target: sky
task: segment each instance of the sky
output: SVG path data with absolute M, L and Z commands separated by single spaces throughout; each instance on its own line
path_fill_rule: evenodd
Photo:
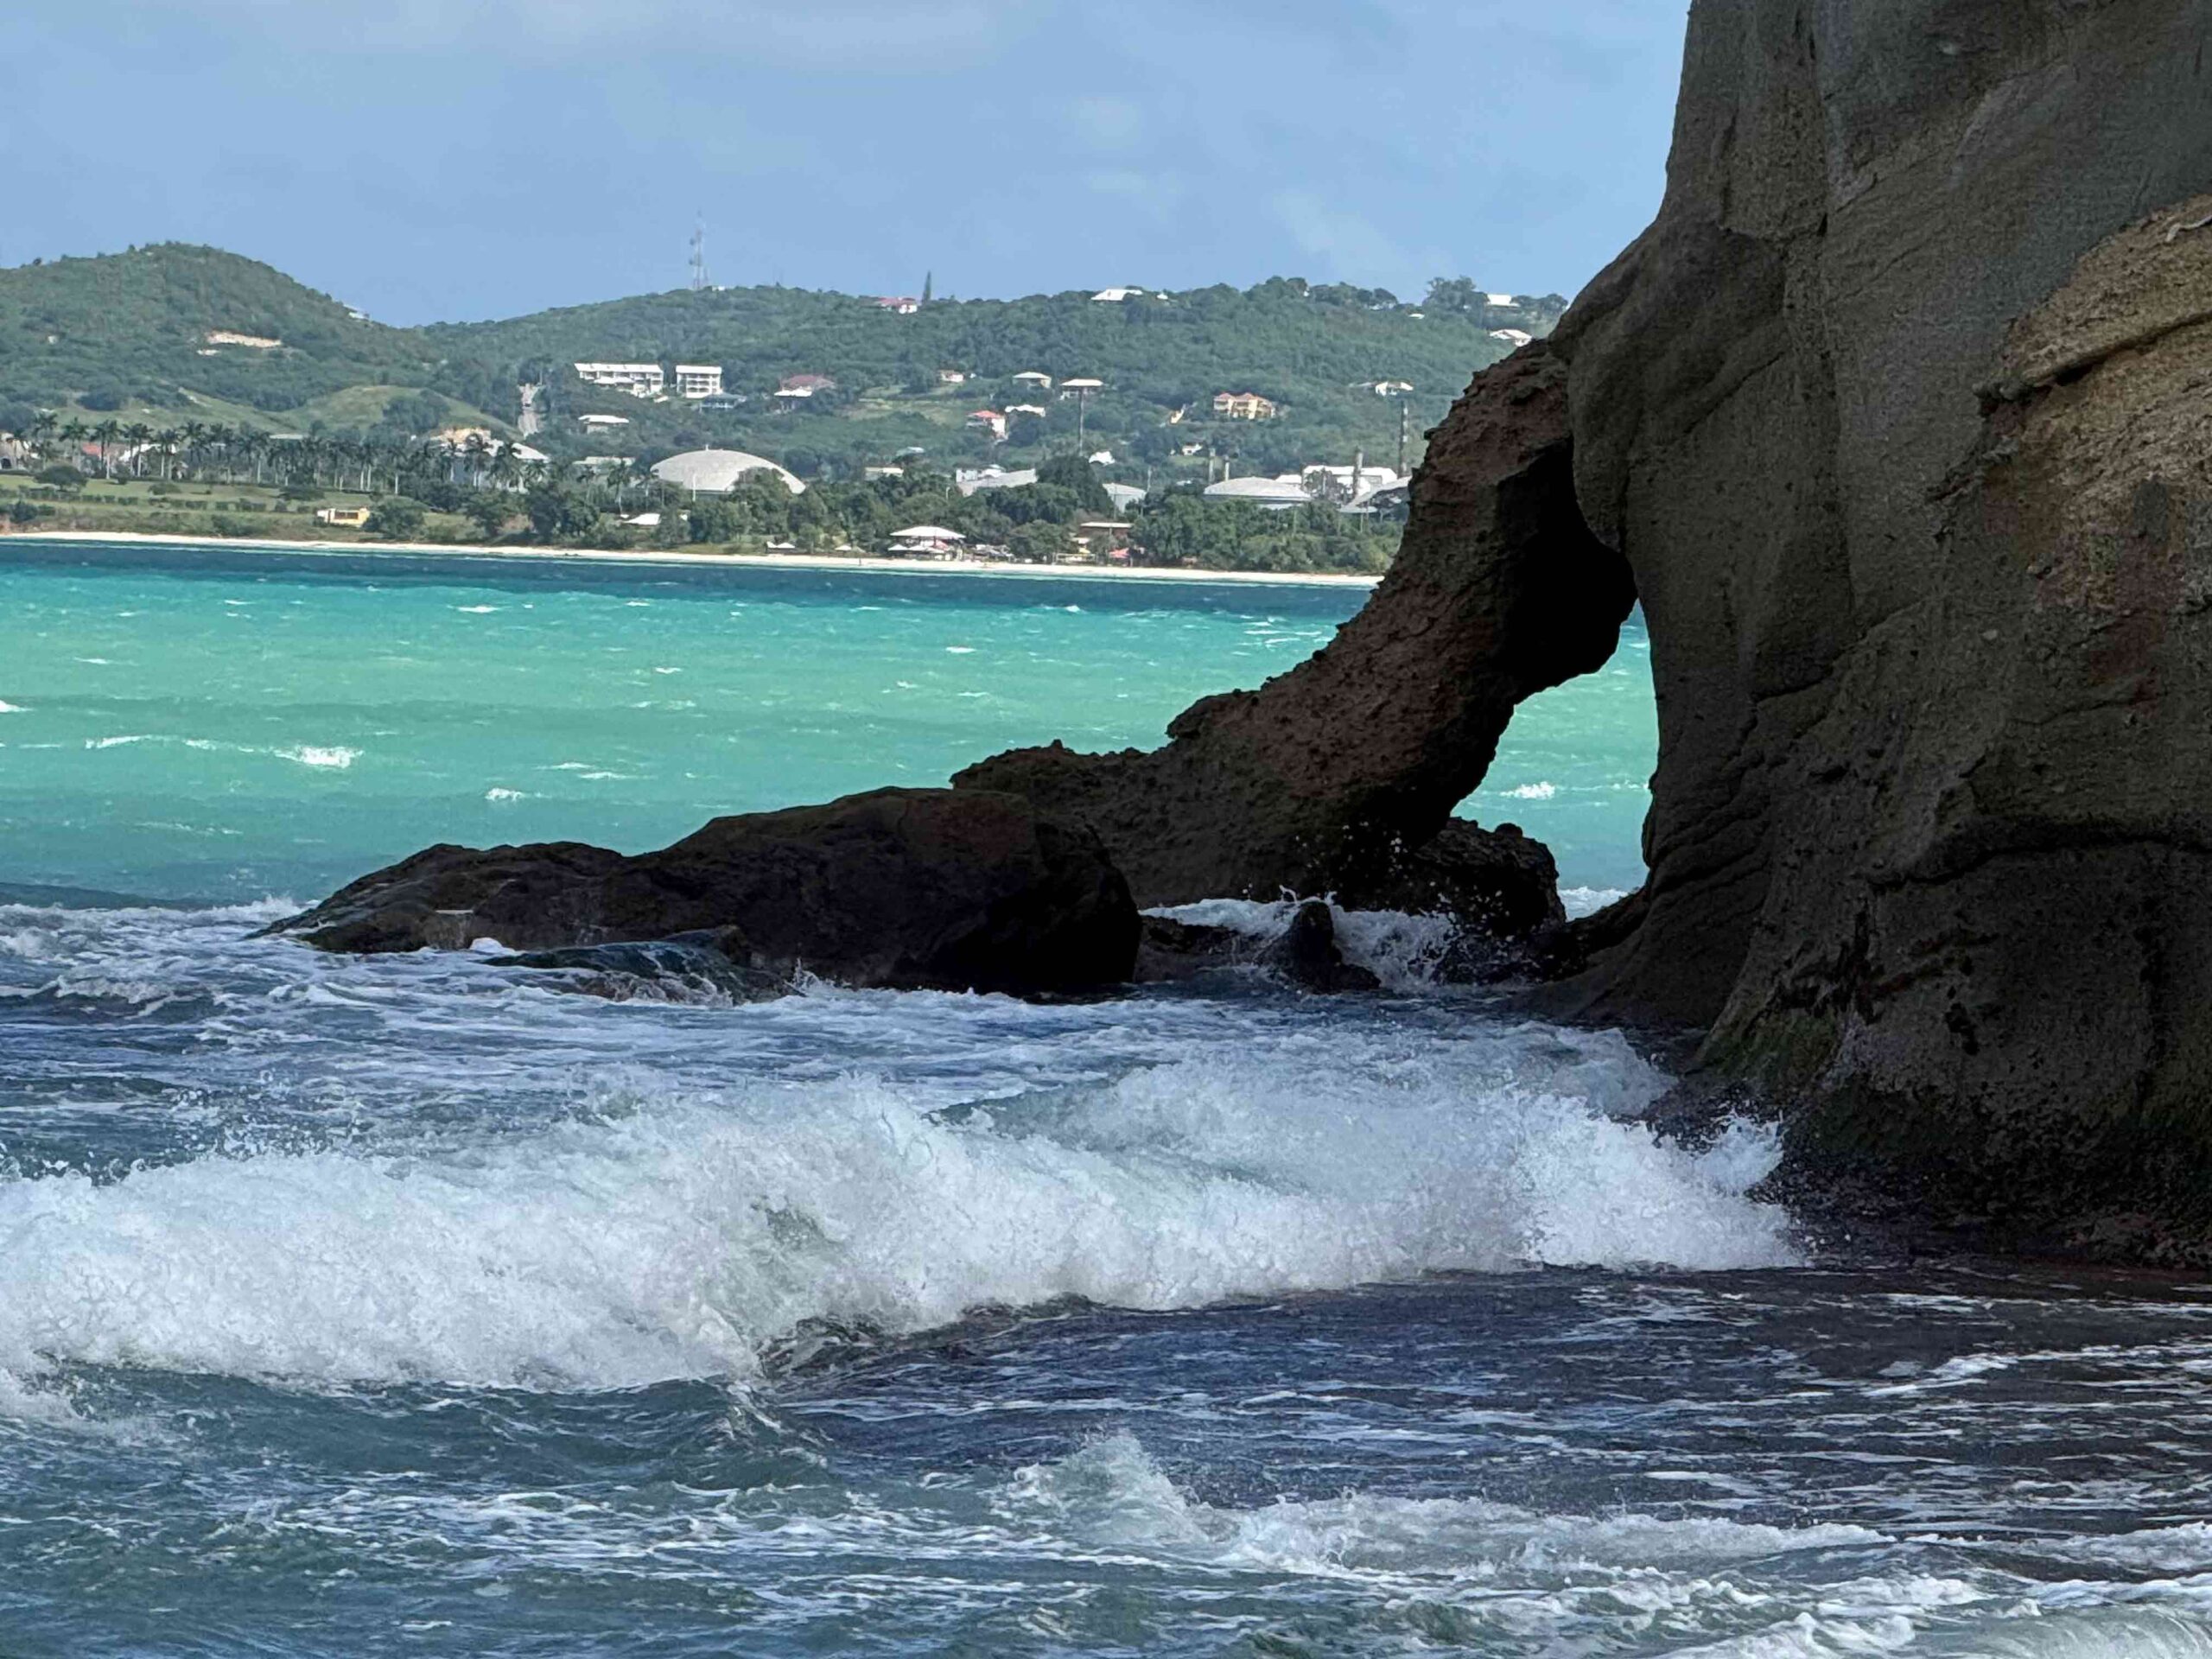
M 1122 284 L 1177 289 L 1282 275 L 1383 287 L 1414 299 L 1433 276 L 1468 275 L 1494 290 L 1574 293 L 1650 219 L 1660 198 L 1688 0 L 10 0 L 0 77 L 0 154 L 15 158 L 0 212 L 0 265 L 175 239 L 211 244 L 262 259 L 391 323 L 482 319 L 685 285 L 694 222 L 703 219 L 712 281 L 898 293 L 995 297 Z

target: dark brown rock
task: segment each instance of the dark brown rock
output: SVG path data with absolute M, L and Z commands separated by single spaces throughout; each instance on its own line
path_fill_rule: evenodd
M 1539 345 L 1481 378 L 1437 434 L 1413 490 L 1418 505 L 1399 558 L 1365 608 L 1319 654 L 1257 690 L 1207 698 L 1177 717 L 1164 748 L 1092 756 L 1053 746 L 998 755 L 957 776 L 955 786 L 1013 791 L 1095 827 L 1146 906 L 1218 898 L 1330 893 L 1362 908 L 1416 888 L 1461 896 L 1501 925 L 1556 915 L 1548 857 L 1525 838 L 1485 851 L 1473 827 L 1453 827 L 1433 860 L 1423 855 L 1484 773 L 1515 705 L 1532 693 L 1602 664 L 1635 598 L 1624 563 L 1586 532 L 1574 507 L 1564 366 Z
M 1294 909 L 1281 937 L 1272 942 L 1262 958 L 1265 965 L 1303 990 L 1326 995 L 1378 989 L 1381 982 L 1370 970 L 1344 962 L 1336 941 L 1334 915 L 1327 902 L 1310 899 Z
M 802 969 L 848 986 L 998 991 L 1026 995 L 1093 993 L 1129 979 L 1140 924 L 1126 884 L 1090 830 L 1057 820 L 1018 798 L 982 791 L 887 790 L 820 805 L 719 819 L 665 849 L 633 857 L 574 842 L 478 850 L 441 845 L 353 883 L 315 908 L 274 928 L 327 950 L 367 951 L 466 948 L 482 938 L 527 954 L 696 935 L 743 970 L 788 979 Z M 551 957 L 545 965 L 590 969 L 588 960 Z

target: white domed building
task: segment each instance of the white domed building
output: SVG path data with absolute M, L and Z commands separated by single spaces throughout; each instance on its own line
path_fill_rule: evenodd
M 704 449 L 677 454 L 658 463 L 651 469 L 656 479 L 699 495 L 725 495 L 735 490 L 747 477 L 763 471 L 775 475 L 793 495 L 804 493 L 805 484 L 785 468 L 767 459 L 747 452 Z

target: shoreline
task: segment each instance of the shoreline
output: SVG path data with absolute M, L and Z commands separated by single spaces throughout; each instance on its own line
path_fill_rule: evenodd
M 586 563 L 784 569 L 888 574 L 976 575 L 1033 580 L 1066 579 L 1372 588 L 1381 577 L 1348 574 L 1209 571 L 1175 568 L 1003 564 L 968 559 L 906 561 L 885 557 L 793 553 L 710 553 L 678 550 L 507 547 L 480 543 L 364 543 L 74 531 L 33 531 L 0 533 L 0 551 L 16 542 L 60 545 L 99 543 L 375 556 L 380 553 L 497 560 L 572 561 Z

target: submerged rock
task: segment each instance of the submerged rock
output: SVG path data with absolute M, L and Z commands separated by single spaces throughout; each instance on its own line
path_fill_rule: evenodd
M 509 947 L 530 964 L 606 973 L 626 968 L 567 953 L 637 941 L 677 940 L 684 950 L 709 950 L 731 964 L 741 990 L 808 973 L 850 987 L 995 991 L 1022 995 L 1087 995 L 1127 982 L 1135 960 L 1140 921 L 1127 886 L 1095 835 L 1013 797 L 978 791 L 886 790 L 819 805 L 717 819 L 668 849 L 632 857 L 577 842 L 489 849 L 437 846 L 353 883 L 313 909 L 270 928 L 327 950 L 373 951 L 469 948 L 482 938 Z
M 1337 943 L 1333 911 L 1325 900 L 1307 900 L 1294 910 L 1282 935 L 1270 945 L 1262 958 L 1264 963 L 1304 990 L 1322 994 L 1376 990 L 1381 982 L 1370 969 L 1345 962 Z

